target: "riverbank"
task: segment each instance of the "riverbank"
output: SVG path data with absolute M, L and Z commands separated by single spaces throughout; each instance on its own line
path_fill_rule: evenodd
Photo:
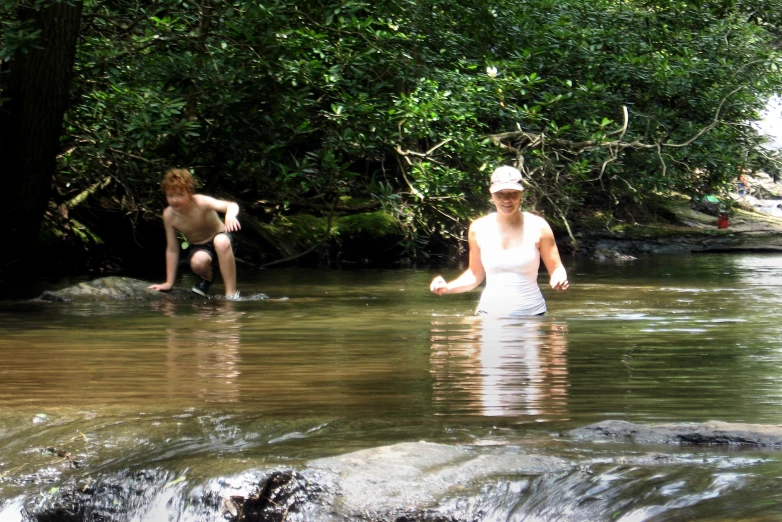
M 645 208 L 624 209 L 624 214 L 638 217 L 621 221 L 608 214 L 578 216 L 571 220 L 575 245 L 563 227 L 554 230 L 563 255 L 606 259 L 627 259 L 643 255 L 749 251 L 782 252 L 782 185 L 764 173 L 745 177 L 749 184 L 725 196 L 696 202 L 685 196 L 669 195 L 645 198 Z M 237 261 L 242 272 L 282 268 L 354 269 L 359 268 L 449 268 L 463 266 L 467 259 L 466 243 L 453 238 L 449 245 L 413 244 L 391 214 L 381 209 L 358 207 L 331 221 L 327 218 L 294 213 L 266 222 L 249 209 L 243 220 L 242 232 L 238 236 Z M 36 251 L 7 261 L 4 271 L 0 269 L 0 294 L 7 298 L 33 298 L 60 279 L 89 278 L 119 275 L 148 280 L 164 278 L 165 237 L 159 220 L 140 220 L 131 226 L 126 216 L 92 207 L 91 239 L 78 241 L 54 234 L 46 228 Z M 719 229 L 717 224 L 720 207 L 728 209 L 728 227 Z M 85 214 L 79 222 L 88 222 Z
M 655 217 L 644 222 L 622 223 L 601 228 L 593 227 L 580 231 L 581 252 L 594 257 L 595 252 L 611 251 L 621 255 L 632 256 L 651 254 L 683 254 L 707 252 L 752 251 L 782 252 L 782 206 L 782 184 L 776 182 L 768 175 L 761 173 L 751 178 L 749 192 L 731 192 L 726 198 L 696 201 L 685 196 L 669 196 L 657 202 L 658 211 Z M 719 228 L 718 219 L 721 210 L 727 211 L 727 227 Z

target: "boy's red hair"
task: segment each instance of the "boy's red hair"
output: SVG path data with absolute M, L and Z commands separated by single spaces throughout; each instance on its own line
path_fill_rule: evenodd
M 183 190 L 191 194 L 195 192 L 195 182 L 191 174 L 187 169 L 177 168 L 172 168 L 167 171 L 164 176 L 161 185 L 162 189 L 165 193 L 177 190 Z

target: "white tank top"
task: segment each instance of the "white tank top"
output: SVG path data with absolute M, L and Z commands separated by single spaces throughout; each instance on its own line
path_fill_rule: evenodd
M 524 229 L 522 242 L 519 246 L 508 249 L 502 249 L 498 233 L 482 234 L 478 241 L 481 252 L 481 260 L 486 274 L 486 283 L 477 308 L 477 314 L 488 314 L 494 316 L 526 316 L 542 314 L 547 311 L 546 304 L 537 281 L 540 264 L 540 253 L 535 243 L 537 237 L 530 229 L 529 223 L 534 219 L 528 214 L 524 212 Z

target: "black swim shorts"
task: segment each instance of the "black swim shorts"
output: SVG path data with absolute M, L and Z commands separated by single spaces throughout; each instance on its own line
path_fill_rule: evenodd
M 190 244 L 183 252 L 181 258 L 189 264 L 191 258 L 194 253 L 198 251 L 205 251 L 211 258 L 213 267 L 219 266 L 219 261 L 214 246 L 214 237 L 206 243 L 200 244 Z M 227 236 L 231 244 L 232 249 L 235 253 L 236 248 L 235 244 L 235 240 L 232 233 L 227 232 L 223 232 L 215 235 L 223 234 Z

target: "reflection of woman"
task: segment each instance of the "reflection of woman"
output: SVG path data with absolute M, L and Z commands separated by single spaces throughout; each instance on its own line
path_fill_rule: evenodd
M 568 416 L 567 324 L 550 323 L 548 319 L 539 320 L 480 317 L 460 317 L 454 322 L 433 322 L 431 362 L 431 370 L 434 380 L 434 398 L 437 405 L 453 414 L 478 414 L 488 416 L 534 415 L 562 420 Z
M 430 286 L 431 291 L 439 295 L 470 291 L 486 279 L 486 283 L 476 313 L 500 316 L 525 316 L 545 314 L 547 310 L 545 301 L 536 281 L 541 259 L 550 275 L 550 287 L 562 292 L 569 287 L 566 271 L 561 261 L 551 228 L 543 218 L 520 210 L 523 189 L 520 170 L 507 166 L 497 168 L 492 175 L 490 191 L 496 212 L 478 219 L 471 224 L 468 234 L 469 248 L 469 268 L 453 281 L 447 282 L 440 276 L 435 277 Z

